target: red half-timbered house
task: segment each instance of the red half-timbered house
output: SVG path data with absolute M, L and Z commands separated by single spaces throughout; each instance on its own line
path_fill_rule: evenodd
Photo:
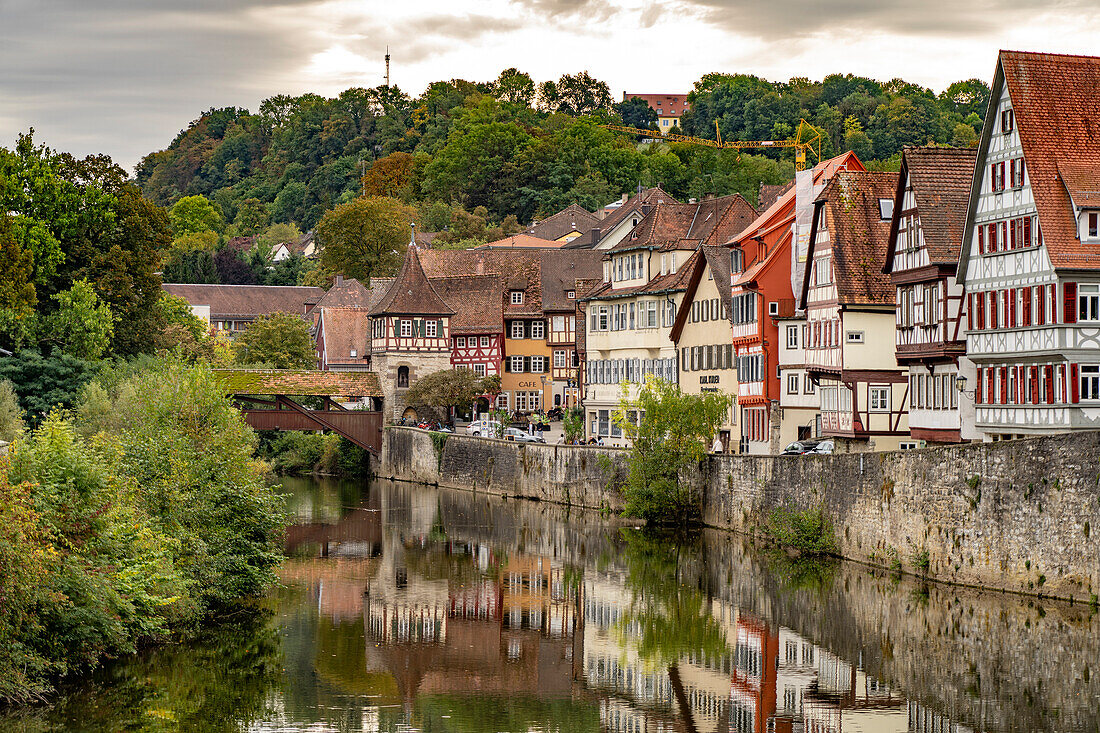
M 797 435 L 797 426 L 792 423 L 786 431 L 774 410 L 781 397 L 779 365 L 780 346 L 777 319 L 793 317 L 795 309 L 795 288 L 800 279 L 805 250 L 799 251 L 796 242 L 799 224 L 797 214 L 804 207 L 806 230 L 814 197 L 837 172 L 848 170 L 863 171 L 864 167 L 853 152 L 848 152 L 821 163 L 802 174 L 770 207 L 726 244 L 730 248 L 732 288 L 731 312 L 734 361 L 737 371 L 737 405 L 740 416 L 740 450 L 747 453 L 764 454 L 777 452 Z
M 451 319 L 451 364 L 456 368 L 467 368 L 481 377 L 501 374 L 501 364 L 503 353 L 503 282 L 500 277 L 493 275 L 458 275 L 453 277 L 430 278 L 432 286 L 455 312 Z
M 893 346 L 895 335 L 894 288 L 884 270 L 898 173 L 838 172 L 816 199 L 800 305 L 806 310 L 807 324 L 806 369 L 818 385 L 822 435 L 836 440 L 838 450 L 893 450 L 908 442 L 907 406 L 908 388 L 907 369 L 897 366 Z
M 888 251 L 884 270 L 895 287 L 896 321 L 896 363 L 909 368 L 909 426 L 912 439 L 934 442 L 960 442 L 963 438 L 959 394 L 954 383 L 960 372 L 972 379 L 974 374 L 965 358 L 964 288 L 955 279 L 976 151 L 968 148 L 911 147 L 904 150 L 894 202 Z

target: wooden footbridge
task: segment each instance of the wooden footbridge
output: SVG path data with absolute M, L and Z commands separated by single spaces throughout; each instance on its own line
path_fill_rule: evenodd
M 337 372 L 323 371 L 223 369 L 215 372 L 248 424 L 258 430 L 303 431 L 332 431 L 376 455 L 380 453 L 382 437 L 382 389 L 377 375 L 372 372 Z M 341 402 L 360 402 L 371 409 L 347 409 Z

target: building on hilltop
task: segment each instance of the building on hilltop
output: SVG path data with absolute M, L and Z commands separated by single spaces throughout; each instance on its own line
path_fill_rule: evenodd
M 784 365 L 780 351 L 785 347 L 797 358 L 802 330 L 796 322 L 801 314 L 796 308 L 795 293 L 799 291 L 806 258 L 814 199 L 838 172 L 865 170 L 855 154 L 849 151 L 796 174 L 796 183 L 780 194 L 769 208 L 723 243 L 730 250 L 732 339 L 739 418 L 736 444 L 739 452 L 759 455 L 779 452 L 787 443 L 816 432 L 816 413 L 804 409 L 809 395 L 816 405 L 816 388 L 799 361 Z M 791 391 L 797 378 L 798 393 Z
M 972 383 L 974 379 L 972 364 L 965 358 L 964 289 L 955 279 L 976 153 L 975 149 L 934 147 L 905 147 L 894 201 L 889 244 L 884 270 L 895 287 L 896 323 L 895 340 L 896 362 L 909 370 L 909 426 L 912 439 L 933 442 L 957 442 L 977 436 L 963 433 L 962 409 L 967 412 L 966 424 L 973 425 L 973 403 L 964 400 L 961 404 L 955 381 L 960 374 Z
M 976 364 L 976 377 L 961 384 L 963 400 L 973 399 L 975 430 L 982 440 L 1100 428 L 1100 138 L 1095 131 L 1100 118 L 1100 58 L 1002 51 L 999 55 L 988 108 L 974 166 L 957 276 L 967 295 L 967 356 Z
M 690 109 L 690 105 L 687 100 L 687 94 L 646 94 L 624 93 L 623 98 L 624 102 L 636 97 L 646 102 L 657 114 L 658 118 L 657 125 L 660 131 L 667 132 L 674 127 L 678 127 L 679 119 L 682 114 Z
M 404 397 L 409 387 L 422 376 L 451 368 L 450 320 L 455 312 L 440 296 L 432 286 L 424 272 L 416 246 L 409 246 L 401 269 L 379 302 L 370 309 L 371 337 L 371 370 L 377 373 L 382 384 L 385 402 L 391 421 L 404 417 L 407 406 Z
M 909 446 L 907 415 L 908 370 L 897 365 L 892 346 L 895 330 L 894 288 L 884 270 L 898 173 L 837 172 L 816 200 L 801 293 L 801 306 L 806 312 L 806 370 L 817 382 L 822 436 L 833 439 L 839 451 L 891 450 Z

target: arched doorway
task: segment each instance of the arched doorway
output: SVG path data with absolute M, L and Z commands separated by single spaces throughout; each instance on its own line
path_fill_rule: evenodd
M 411 407 L 407 407 L 404 411 L 402 415 L 402 421 L 416 423 L 418 419 L 418 415 L 416 410 Z
M 397 388 L 407 388 L 409 385 L 409 375 L 410 371 L 408 366 L 398 366 L 397 375 Z

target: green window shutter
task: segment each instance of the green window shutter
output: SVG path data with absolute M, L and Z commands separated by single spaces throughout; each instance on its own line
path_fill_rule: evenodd
M 445 320 L 441 318 L 438 322 L 437 333 L 438 337 L 442 338 L 446 335 L 445 326 Z
M 531 370 L 531 356 L 523 356 L 523 371 L 529 373 Z

